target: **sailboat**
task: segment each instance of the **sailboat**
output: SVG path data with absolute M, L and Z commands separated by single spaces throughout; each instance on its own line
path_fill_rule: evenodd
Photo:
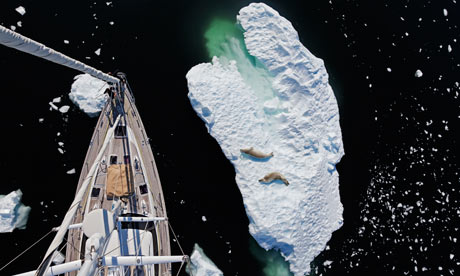
M 70 206 L 60 226 L 53 228 L 56 234 L 38 268 L 34 271 L 17 274 L 23 276 L 62 275 L 115 275 L 119 276 L 130 275 L 172 276 L 171 263 L 181 263 L 181 267 L 189 259 L 186 254 L 171 256 L 169 224 L 160 180 L 147 134 L 135 104 L 135 99 L 124 73 L 107 74 L 8 29 L 0 25 L 0 43 L 13 48 L 89 74 L 108 83 L 109 87 L 106 91 L 108 98 L 96 124 L 81 172 L 74 200 Z M 58 260 L 63 257 L 65 249 L 64 262 Z

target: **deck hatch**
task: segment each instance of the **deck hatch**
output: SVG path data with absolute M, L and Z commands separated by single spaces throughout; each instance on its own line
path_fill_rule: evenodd
M 125 138 L 126 136 L 126 126 L 122 125 L 118 125 L 115 129 L 115 138 Z

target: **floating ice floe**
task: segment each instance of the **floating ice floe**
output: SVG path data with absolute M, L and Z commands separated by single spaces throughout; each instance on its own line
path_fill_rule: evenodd
M 57 98 L 53 98 L 52 102 L 55 103 L 60 103 L 61 101 L 61 97 L 55 97 Z
M 69 174 L 75 174 L 76 172 L 76 171 L 73 167 L 73 169 L 67 171 L 66 173 Z
M 64 262 L 65 261 L 65 257 L 61 252 L 57 251 L 56 250 L 53 254 L 52 261 L 55 264 L 60 264 Z
M 108 88 L 108 84 L 103 81 L 93 77 L 88 74 L 80 74 L 75 77 L 69 95 L 70 100 L 76 105 L 84 112 L 91 117 L 97 116 L 104 106 L 108 96 L 103 92 Z
M 21 203 L 22 193 L 20 189 L 12 192 L 7 195 L 0 195 L 0 232 L 12 232 L 15 228 L 22 229 L 26 228 L 27 221 L 31 208 Z
M 101 52 L 101 48 L 98 48 L 95 52 L 95 54 L 99 56 Z
M 19 6 L 15 9 L 19 14 L 24 15 L 26 12 L 25 8 L 23 6 Z
M 416 69 L 415 76 L 415 77 L 419 78 L 423 76 L 423 75 L 422 71 L 418 69 L 417 71 Z
M 219 44 L 224 53 L 222 57 L 214 57 L 211 63 L 204 63 L 194 66 L 187 74 L 190 101 L 197 114 L 205 123 L 209 133 L 217 140 L 224 154 L 234 166 L 236 174 L 236 182 L 241 192 L 249 222 L 249 231 L 261 247 L 267 250 L 274 248 L 290 263 L 290 270 L 297 276 L 306 275 L 310 270 L 310 263 L 325 247 L 333 232 L 341 227 L 343 207 L 340 201 L 338 173 L 335 166 L 344 154 L 337 101 L 328 82 L 328 76 L 323 62 L 302 45 L 296 32 L 291 23 L 270 7 L 262 3 L 254 3 L 240 10 L 237 21 L 245 35 L 227 38 L 225 45 Z M 268 153 L 273 152 L 274 156 L 268 159 L 256 161 L 241 154 L 240 149 L 249 147 Z M 260 184 L 259 179 L 273 171 L 281 172 L 288 180 L 289 186 L 278 180 Z
M 70 107 L 71 106 L 65 105 L 61 107 L 60 106 L 59 110 L 61 113 L 65 113 L 68 112 L 68 111 Z
M 52 109 L 56 110 L 60 109 L 52 102 L 49 102 L 49 106 L 50 105 Z
M 223 276 L 223 272 L 206 256 L 201 247 L 200 248 L 198 244 L 194 244 L 194 249 L 190 257 L 190 262 L 186 268 L 187 273 L 192 276 Z

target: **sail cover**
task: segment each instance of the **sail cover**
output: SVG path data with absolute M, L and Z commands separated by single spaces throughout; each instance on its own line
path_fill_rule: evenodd
M 69 57 L 42 44 L 10 30 L 0 25 L 0 43 L 6 46 L 31 54 L 68 67 L 91 75 L 104 81 L 115 84 L 119 82 L 119 79 L 105 73 L 87 65 L 79 61 Z
M 130 168 L 129 165 L 123 164 L 113 164 L 108 167 L 107 173 L 107 177 L 106 190 L 107 196 L 116 196 L 120 197 L 122 196 L 126 196 L 130 194 L 130 189 L 128 185 L 128 180 L 127 176 Z

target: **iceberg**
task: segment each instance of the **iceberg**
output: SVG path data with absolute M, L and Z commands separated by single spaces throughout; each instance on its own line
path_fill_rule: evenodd
M 223 272 L 207 257 L 201 247 L 197 244 L 195 244 L 194 249 L 190 257 L 190 263 L 187 265 L 186 270 L 187 273 L 192 276 L 223 276 Z
M 22 193 L 20 189 L 12 192 L 7 195 L 0 195 L 0 232 L 12 232 L 16 228 L 21 229 L 25 229 L 31 208 L 21 203 Z
M 190 69 L 186 76 L 189 90 L 188 96 L 194 109 L 205 124 L 209 132 L 217 141 L 227 159 L 233 164 L 236 174 L 235 179 L 243 198 L 245 210 L 249 219 L 249 232 L 264 250 L 276 249 L 289 263 L 289 269 L 297 276 L 310 272 L 310 263 L 325 247 L 333 232 L 341 227 L 343 207 L 340 201 L 339 188 L 339 178 L 336 166 L 344 154 L 337 101 L 328 82 L 328 76 L 323 62 L 302 45 L 292 24 L 275 10 L 263 3 L 253 3 L 238 12 L 236 28 L 223 35 L 221 31 L 230 29 L 221 25 L 208 34 L 208 39 L 218 39 L 207 43 L 212 62 L 199 64 Z M 250 147 L 266 153 L 274 152 L 274 156 L 266 159 L 257 160 L 239 151 Z M 281 172 L 287 179 L 289 186 L 278 180 L 262 184 L 258 180 L 273 171 Z
M 88 74 L 80 74 L 74 77 L 74 81 L 71 86 L 71 92 L 69 93 L 69 97 L 71 101 L 90 117 L 96 117 L 103 108 L 108 97 L 104 92 L 110 86 L 105 82 L 93 77 Z

